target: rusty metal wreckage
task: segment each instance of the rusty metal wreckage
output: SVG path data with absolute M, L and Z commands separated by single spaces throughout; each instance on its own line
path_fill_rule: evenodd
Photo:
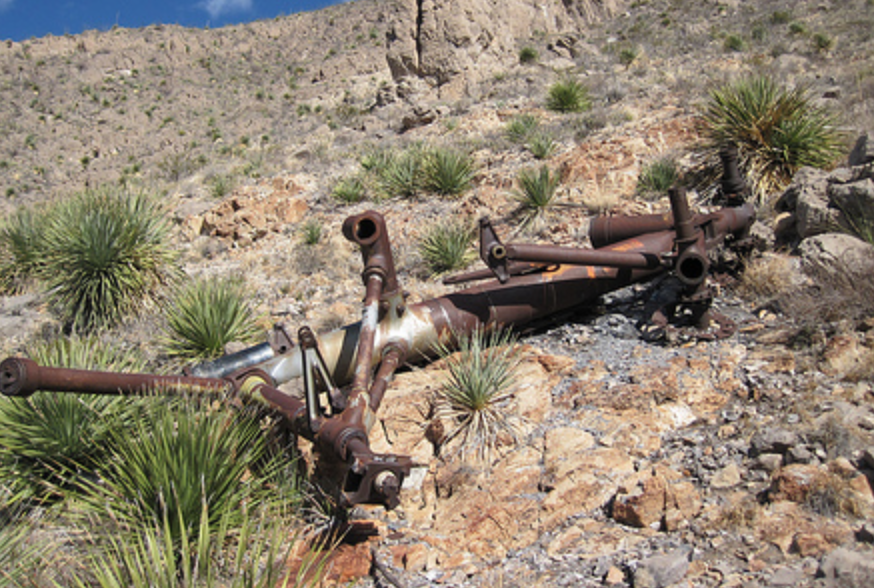
M 684 189 L 670 190 L 671 213 L 633 217 L 601 217 L 593 219 L 589 233 L 594 249 L 503 243 L 487 218 L 480 221 L 480 256 L 488 268 L 449 278 L 451 284 L 488 280 L 472 287 L 407 306 L 395 270 L 388 233 L 383 217 L 373 210 L 345 219 L 343 235 L 359 246 L 363 258 L 364 306 L 361 322 L 318 336 L 307 326 L 300 328 L 296 346 L 281 325 L 275 328 L 266 342 L 194 367 L 179 376 L 110 373 L 39 366 L 30 359 L 11 357 L 0 363 L 0 391 L 7 396 L 27 396 L 38 390 L 101 394 L 142 394 L 155 389 L 169 392 L 218 391 L 239 399 L 256 400 L 281 413 L 296 433 L 308 439 L 340 464 L 339 496 L 340 504 L 381 503 L 390 509 L 398 505 L 400 489 L 413 464 L 410 457 L 372 452 L 368 435 L 393 374 L 402 364 L 431 357 L 438 342 L 445 345 L 477 329 L 515 328 L 591 303 L 603 294 L 661 274 L 672 273 L 682 286 L 677 304 L 692 307 L 694 317 L 703 327 L 711 320 L 708 251 L 725 242 L 742 246 L 756 215 L 752 205 L 744 202 L 745 185 L 738 172 L 736 150 L 722 152 L 724 208 L 708 214 L 691 214 Z M 296 377 L 303 380 L 303 399 L 278 388 Z M 669 318 L 662 309 L 653 314 L 652 321 L 665 324 Z

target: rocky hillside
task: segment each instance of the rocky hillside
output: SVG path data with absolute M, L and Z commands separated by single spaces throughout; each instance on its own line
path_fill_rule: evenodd
M 528 149 L 506 138 L 507 123 L 520 114 L 533 114 L 557 145 L 545 162 L 560 173 L 559 197 L 568 204 L 534 240 L 580 245 L 589 214 L 663 211 L 667 199 L 640 199 L 635 189 L 642 166 L 666 154 L 676 157 L 689 176 L 699 163 L 696 109 L 715 85 L 748 73 L 762 73 L 784 85 L 808 87 L 817 102 L 838 112 L 850 149 L 856 137 L 874 128 L 874 4 L 869 0 L 619 0 L 507 1 L 359 0 L 316 12 L 216 30 L 191 30 L 170 26 L 99 32 L 0 45 L 0 184 L 3 214 L 99 184 L 123 182 L 162 194 L 177 222 L 174 238 L 188 275 L 241 274 L 266 320 L 326 330 L 359 318 L 360 256 L 339 234 L 344 217 L 374 207 L 386 216 L 402 284 L 415 302 L 448 291 L 424 273 L 417 243 L 427 225 L 444 216 L 492 217 L 501 235 L 514 230 L 512 193 L 519 170 L 541 165 Z M 371 540 L 339 548 L 330 574 L 339 585 L 472 586 L 785 586 L 871 586 L 874 497 L 874 315 L 870 244 L 829 232 L 850 222 L 837 211 L 849 193 L 873 206 L 871 148 L 862 147 L 833 171 L 806 170 L 760 214 L 765 247 L 743 277 L 726 281 L 716 306 L 741 327 L 730 339 L 707 342 L 682 335 L 658 344 L 644 341 L 638 328 L 640 301 L 651 294 L 650 284 L 622 289 L 591 310 L 526 336 L 519 382 L 507 409 L 521 424 L 520 440 L 486 469 L 438 457 L 426 436 L 429 397 L 446 375 L 440 363 L 399 374 L 382 407 L 374 449 L 412 455 L 420 466 L 397 511 L 358 509 L 352 514 L 375 532 Z M 419 144 L 459 146 L 473 153 L 478 167 L 472 188 L 455 200 L 428 195 L 343 204 L 331 195 L 337 183 L 362 173 L 362 157 L 380 148 L 405 149 Z M 20 353 L 35 339 L 61 330 L 38 292 L 0 298 L 0 356 Z M 588 86 L 594 108 L 581 114 L 560 114 L 544 108 L 548 86 L 569 76 Z M 105 337 L 114 344 L 135 345 L 160 362 L 153 336 L 163 320 L 156 309 Z M 307 222 L 321 226 L 322 240 L 307 246 L 300 235 Z

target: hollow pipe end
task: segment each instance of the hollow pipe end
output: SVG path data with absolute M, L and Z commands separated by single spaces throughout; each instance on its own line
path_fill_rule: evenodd
M 36 390 L 36 386 L 31 380 L 35 377 L 39 370 L 38 364 L 30 359 L 14 357 L 11 357 L 4 360 L 0 365 L 0 392 L 6 396 L 19 397 L 23 397 L 31 395 Z

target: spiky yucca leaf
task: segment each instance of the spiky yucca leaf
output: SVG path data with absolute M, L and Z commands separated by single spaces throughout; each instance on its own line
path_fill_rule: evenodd
M 553 174 L 545 164 L 539 170 L 529 169 L 524 169 L 519 172 L 517 180 L 520 190 L 513 193 L 512 197 L 520 203 L 515 213 L 521 220 L 522 229 L 532 228 L 536 230 L 542 223 L 550 208 L 555 205 L 556 191 L 560 183 L 560 177 L 558 173 Z
M 60 497 L 63 490 L 77 487 L 80 478 L 93 476 L 106 454 L 106 445 L 110 434 L 108 419 L 113 419 L 125 427 L 129 422 L 132 408 L 136 403 L 120 397 L 38 392 L 27 398 L 0 398 L 0 478 L 6 480 L 15 494 L 13 501 L 50 499 Z M 31 356 L 39 365 L 107 371 L 142 371 L 145 363 L 134 353 L 93 339 L 63 338 L 31 349 Z
M 18 209 L 0 225 L 0 292 L 18 293 L 25 289 L 29 282 L 37 276 L 45 263 L 45 250 L 44 231 L 46 223 L 46 213 L 39 213 L 24 207 Z
M 233 277 L 225 278 L 206 277 L 191 281 L 183 285 L 173 297 L 166 313 L 168 327 L 162 338 L 164 349 L 171 356 L 189 359 L 204 359 L 221 355 L 226 344 L 233 341 L 249 342 L 260 333 L 255 314 L 247 300 L 245 285 L 241 280 Z
M 476 232 L 474 227 L 467 221 L 451 218 L 432 225 L 427 229 L 418 245 L 419 252 L 432 275 L 438 275 L 464 268 L 474 260 L 477 255 L 472 246 Z
M 224 524 L 234 526 L 243 522 L 242 504 L 270 503 L 272 497 L 294 500 L 266 490 L 265 477 L 270 478 L 279 466 L 278 455 L 271 454 L 269 444 L 258 419 L 246 414 L 212 407 L 204 400 L 184 398 L 155 399 L 141 407 L 136 419 L 124 427 L 112 422 L 109 443 L 111 455 L 104 467 L 101 484 L 90 484 L 83 502 L 92 513 L 100 514 L 111 508 L 114 519 L 132 528 L 141 525 L 167 524 L 174 543 L 203 532 L 204 527 L 211 533 Z
M 61 309 L 64 318 L 76 329 L 88 330 L 116 324 L 154 298 L 161 286 L 169 282 L 176 273 L 173 263 L 175 256 L 167 240 L 169 227 L 162 210 L 145 194 L 122 189 L 105 188 L 83 192 L 59 204 L 51 216 L 52 220 L 45 232 L 47 256 L 43 277 L 47 285 L 50 299 Z
M 591 108 L 591 101 L 589 97 L 588 90 L 583 84 L 572 79 L 565 79 L 556 82 L 549 88 L 546 106 L 549 110 L 566 113 L 573 112 L 582 112 Z
M 456 196 L 469 189 L 474 177 L 476 169 L 473 158 L 468 152 L 451 148 L 442 147 L 433 149 L 425 155 L 423 167 L 423 183 L 425 188 L 437 194 L 447 196 Z
M 798 169 L 804 166 L 826 167 L 832 164 L 838 155 L 841 142 L 834 114 L 814 104 L 805 88 L 786 89 L 768 77 L 754 77 L 739 80 L 712 90 L 701 114 L 702 132 L 707 139 L 707 147 L 715 155 L 724 146 L 734 144 L 738 148 L 741 166 L 754 189 L 758 201 L 762 202 L 771 194 L 785 187 Z
M 512 387 L 519 360 L 515 337 L 508 331 L 497 331 L 487 332 L 482 329 L 477 329 L 467 336 L 458 336 L 458 351 L 454 352 L 448 347 L 441 345 L 436 349 L 446 363 L 449 374 L 446 381 L 437 393 L 437 410 L 439 415 L 453 423 L 453 428 L 447 432 L 444 446 L 457 439 L 457 452 L 462 459 L 473 458 L 487 463 L 503 435 L 515 442 L 517 435 L 512 416 L 507 413 L 506 401 L 512 396 Z

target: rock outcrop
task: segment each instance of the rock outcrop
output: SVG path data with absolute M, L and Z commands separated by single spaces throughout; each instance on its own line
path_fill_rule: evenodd
M 530 0 L 457 0 L 403 0 L 394 4 L 387 16 L 390 23 L 387 34 L 387 61 L 396 83 L 409 76 L 421 78 L 438 91 L 439 98 L 457 98 L 469 93 L 477 84 L 517 61 L 519 50 L 526 40 L 536 35 L 559 35 L 577 32 L 588 23 L 618 12 L 625 0 L 549 0 L 541 2 Z

